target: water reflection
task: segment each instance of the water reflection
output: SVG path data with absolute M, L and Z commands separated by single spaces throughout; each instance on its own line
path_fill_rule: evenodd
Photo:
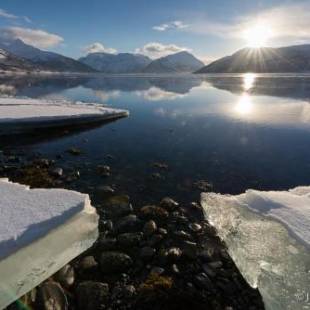
M 253 108 L 253 103 L 251 97 L 248 93 L 244 93 L 240 98 L 237 103 L 234 109 L 238 114 L 242 115 L 246 115 L 252 112 Z
M 246 73 L 245 75 L 244 73 L 243 80 L 243 86 L 245 91 L 247 91 L 251 89 L 252 88 L 253 88 L 255 82 L 256 76 L 256 74 L 252 73 Z

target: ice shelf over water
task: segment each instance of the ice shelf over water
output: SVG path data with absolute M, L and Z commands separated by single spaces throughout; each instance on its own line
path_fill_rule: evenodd
M 28 130 L 33 128 L 52 127 L 90 123 L 128 116 L 129 112 L 125 110 L 116 109 L 104 107 L 98 104 L 84 103 L 78 102 L 74 103 L 63 100 L 52 101 L 41 99 L 16 98 L 8 97 L 6 98 L 0 98 L 0 132 L 12 130 L 13 132 L 18 131 Z
M 0 273 L 1 277 L 0 286 L 0 310 L 39 284 L 66 264 L 91 246 L 98 236 L 98 216 L 95 210 L 91 205 L 88 195 L 62 189 L 30 189 L 26 186 L 10 182 L 6 179 L 0 179 Z
M 258 288 L 262 295 L 267 310 L 281 310 L 288 309 L 293 310 L 310 309 L 310 186 L 300 187 L 287 191 L 272 191 L 268 192 L 251 190 L 236 196 L 211 193 L 203 193 L 201 199 L 206 217 L 217 230 L 219 236 L 225 241 L 229 252 L 241 272 L 251 285 Z

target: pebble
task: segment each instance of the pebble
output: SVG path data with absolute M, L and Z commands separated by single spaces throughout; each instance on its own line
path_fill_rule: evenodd
M 143 237 L 143 233 L 142 232 L 138 232 L 136 233 L 125 233 L 118 235 L 117 240 L 120 246 L 127 248 L 130 247 L 139 245 Z
M 87 256 L 83 258 L 82 258 L 80 262 L 79 263 L 79 270 L 85 271 L 89 270 L 94 269 L 98 266 L 98 264 L 95 259 L 94 256 Z
M 202 230 L 202 226 L 199 224 L 195 223 L 191 223 L 190 225 L 189 223 L 189 228 L 194 232 L 198 232 Z
M 146 222 L 144 226 L 143 231 L 146 236 L 149 236 L 155 233 L 157 229 L 157 226 L 155 221 L 151 220 L 147 222 Z
M 141 230 L 142 228 L 143 223 L 142 222 L 136 215 L 131 214 L 120 219 L 115 225 L 115 229 L 114 229 L 117 233 L 128 232 L 137 232 Z
M 169 211 L 174 211 L 179 205 L 176 201 L 169 197 L 166 197 L 162 199 L 160 203 L 160 206 L 164 208 Z

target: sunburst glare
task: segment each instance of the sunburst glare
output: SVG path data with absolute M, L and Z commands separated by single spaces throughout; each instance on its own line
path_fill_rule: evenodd
M 258 48 L 262 47 L 266 45 L 273 34 L 271 27 L 267 25 L 259 24 L 255 24 L 257 25 L 251 26 L 248 28 L 243 32 L 243 36 L 246 41 L 248 47 L 254 48 Z

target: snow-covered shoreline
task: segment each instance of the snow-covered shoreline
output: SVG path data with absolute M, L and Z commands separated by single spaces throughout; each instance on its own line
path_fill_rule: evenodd
M 88 123 L 92 123 L 129 116 L 129 112 L 126 110 L 108 108 L 98 104 L 76 102 L 74 103 L 63 100 L 54 101 L 37 99 L 17 98 L 8 97 L 6 98 L 0 98 L 0 133 L 11 133 L 26 131 L 38 128 L 48 128 L 68 125 L 68 126 Z

